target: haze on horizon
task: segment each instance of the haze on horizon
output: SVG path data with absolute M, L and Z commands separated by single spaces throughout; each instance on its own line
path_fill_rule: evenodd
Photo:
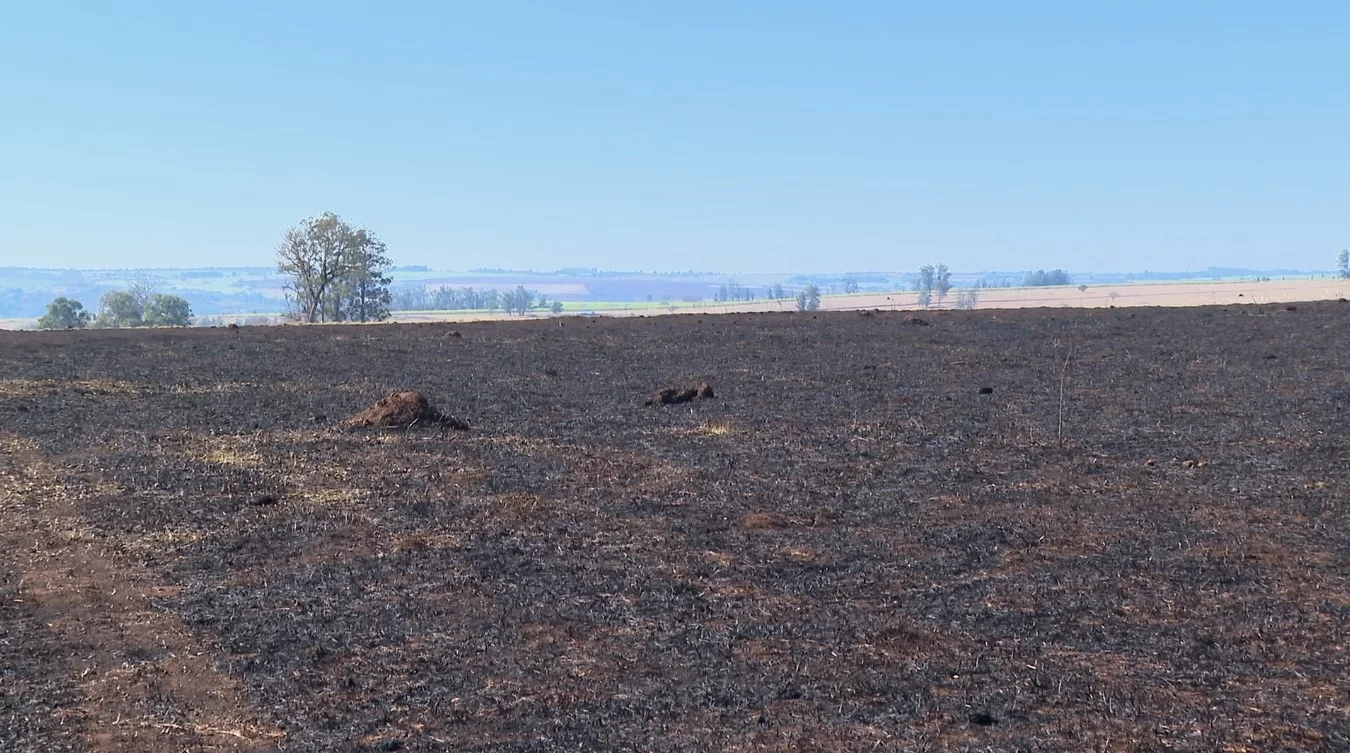
M 509 1 L 488 3 L 406 2 L 383 7 L 325 3 L 12 3 L 0 10 L 0 221 L 0 266 L 137 267 L 270 265 L 283 228 L 329 209 L 380 234 L 398 264 L 471 267 L 756 271 L 905 270 L 939 260 L 959 269 L 1179 270 L 1224 267 L 1327 269 L 1350 240 L 1350 92 L 1344 81 L 1350 5 L 1333 3 L 1145 2 L 1092 7 L 1072 2 L 851 3 L 847 5 L 695 2 L 669 8 L 588 1 L 556 6 Z

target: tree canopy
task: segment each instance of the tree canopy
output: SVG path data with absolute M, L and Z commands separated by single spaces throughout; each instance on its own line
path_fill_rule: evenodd
M 385 273 L 391 265 L 385 244 L 366 228 L 355 228 L 330 211 L 317 218 L 310 218 L 285 231 L 282 242 L 277 249 L 278 270 L 289 278 L 287 291 L 296 309 L 296 316 L 306 322 L 333 321 L 376 321 L 388 318 L 391 299 L 389 288 L 391 280 Z
M 809 284 L 797 295 L 797 307 L 798 311 L 817 311 L 820 307 L 820 294 L 818 286 L 814 284 Z
M 143 314 L 143 323 L 148 326 L 190 326 L 192 319 L 192 312 L 188 301 L 178 296 L 161 294 L 152 294 L 145 306 Z
M 519 285 L 513 290 L 508 291 L 502 296 L 503 308 L 510 314 L 524 315 L 535 306 L 535 295 Z
M 126 290 L 112 290 L 104 294 L 100 300 L 100 307 L 96 322 L 99 327 L 108 328 L 137 327 L 143 324 L 144 309 L 142 303 L 133 292 Z
M 1038 270 L 1032 273 L 1028 274 L 1024 280 L 1024 286 L 1032 287 L 1035 286 L 1049 286 L 1066 285 L 1070 284 L 1070 279 L 1069 275 L 1065 270 L 1059 269 L 1055 269 L 1048 272 L 1044 270 Z
M 192 321 L 192 312 L 189 302 L 180 296 L 156 293 L 150 284 L 142 281 L 134 284 L 128 290 L 113 290 L 106 293 L 100 298 L 100 309 L 94 325 L 101 328 L 119 328 L 153 326 L 189 326 Z
M 945 263 L 939 263 L 935 268 L 933 274 L 933 289 L 937 295 L 939 307 L 952 288 L 950 271 L 948 267 Z
M 48 305 L 46 314 L 38 320 L 38 329 L 80 329 L 86 327 L 92 319 L 91 313 L 85 310 L 81 302 L 67 297 L 62 296 L 55 299 Z

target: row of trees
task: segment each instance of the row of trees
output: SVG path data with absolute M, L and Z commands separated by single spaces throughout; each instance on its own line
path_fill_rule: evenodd
M 456 288 L 442 285 L 433 289 L 420 286 L 395 288 L 392 297 L 393 310 L 408 311 L 489 310 L 494 311 L 501 308 L 501 293 L 496 289 L 486 289 L 480 290 L 470 286 Z
M 940 306 L 954 287 L 951 278 L 950 270 L 946 264 L 920 266 L 913 286 L 918 295 L 918 303 L 925 307 L 933 305 L 934 301 Z M 1060 268 L 1049 271 L 1039 270 L 1027 275 L 1022 283 L 1026 286 L 1049 286 L 1070 284 L 1069 274 Z M 978 280 L 973 287 L 957 291 L 955 304 L 957 309 L 975 309 L 978 302 L 978 289 L 992 287 L 986 280 Z M 1080 290 L 1084 290 L 1086 286 L 1080 286 Z
M 758 295 L 753 288 L 739 285 L 733 278 L 721 285 L 714 294 L 714 301 L 719 303 L 742 302 L 751 302 L 757 299 Z M 763 297 L 769 300 L 785 300 L 792 297 L 785 289 L 781 282 L 764 288 L 762 293 Z
M 507 313 L 523 316 L 528 312 L 537 308 L 541 309 L 549 306 L 546 295 L 528 290 L 518 285 L 515 289 L 501 294 L 502 307 Z M 561 313 L 563 308 L 561 301 L 554 301 L 551 305 L 552 312 L 556 314 Z
M 794 296 L 787 291 L 781 283 L 776 283 L 763 289 L 763 297 L 768 300 L 796 300 L 799 311 L 819 310 L 819 300 L 822 292 L 818 285 L 813 283 L 806 286 Z M 720 286 L 714 294 L 714 302 L 720 303 L 743 302 L 753 302 L 759 297 L 753 288 L 741 286 L 733 280 L 729 280 Z M 842 288 L 844 293 L 857 293 L 861 289 L 856 279 L 852 275 L 845 277 Z M 836 289 L 831 286 L 831 293 Z
M 99 313 L 95 315 L 85 309 L 80 301 L 64 296 L 54 299 L 38 322 L 39 329 L 81 329 L 86 327 L 109 328 L 171 326 L 189 326 L 192 322 L 191 307 L 186 300 L 178 296 L 157 293 L 147 282 L 136 282 L 129 289 L 109 291 L 101 297 Z
M 1050 271 L 1038 270 L 1027 275 L 1024 280 L 1023 284 L 1027 287 L 1054 286 L 1067 285 L 1071 282 L 1069 274 L 1064 269 L 1055 269 Z
M 729 280 L 720 286 L 714 295 L 714 301 L 719 303 L 740 302 L 750 302 L 756 300 L 756 295 L 753 289 L 748 287 L 742 287 L 733 280 Z M 772 289 L 767 293 L 772 298 Z
M 1350 279 L 1350 249 L 1342 249 L 1338 256 L 1337 263 L 1337 270 L 1339 278 Z
M 534 310 L 548 310 L 555 314 L 562 313 L 564 307 L 560 301 L 549 301 L 547 295 L 518 286 L 512 290 L 502 291 L 492 288 L 480 290 L 470 286 L 455 288 L 448 285 L 434 288 L 416 287 L 406 287 L 395 289 L 392 295 L 392 309 L 403 311 L 430 311 L 469 310 L 504 311 L 521 315 Z

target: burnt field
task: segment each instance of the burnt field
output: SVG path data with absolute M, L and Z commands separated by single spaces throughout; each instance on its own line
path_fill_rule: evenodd
M 1333 751 L 1350 749 L 1350 508 L 1350 304 L 1158 310 L 1035 310 L 931 314 L 781 314 L 468 324 L 0 334 L 0 750 L 812 751 Z M 467 424 L 371 430 L 342 423 L 391 391 L 408 388 Z M 657 390 L 706 384 L 716 396 L 644 406 Z

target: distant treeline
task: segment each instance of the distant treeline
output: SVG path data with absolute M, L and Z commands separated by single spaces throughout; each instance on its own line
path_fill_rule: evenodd
M 1058 269 L 1048 271 L 1042 270 L 1037 270 L 1028 274 L 1023 281 L 1023 285 L 1027 287 L 1058 286 L 1071 284 L 1071 278 L 1066 270 Z
M 461 287 L 441 286 L 433 288 L 405 286 L 393 289 L 391 309 L 397 311 L 426 311 L 471 310 L 504 311 L 523 315 L 527 311 L 549 307 L 555 312 L 561 311 L 561 303 L 555 301 L 550 305 L 546 295 L 518 286 L 513 290 L 501 291 L 495 288 L 479 289 L 469 286 Z

